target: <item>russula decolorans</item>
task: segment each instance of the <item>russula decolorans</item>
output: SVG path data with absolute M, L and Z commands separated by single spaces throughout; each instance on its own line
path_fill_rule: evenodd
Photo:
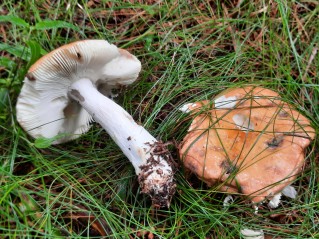
M 76 138 L 89 130 L 92 118 L 102 126 L 121 149 L 126 156 L 132 163 L 138 176 L 142 192 L 150 195 L 155 206 L 168 206 L 175 191 L 175 184 L 173 178 L 173 171 L 170 165 L 168 151 L 146 130 L 135 122 L 131 116 L 121 107 L 105 95 L 118 85 L 128 85 L 135 81 L 141 69 L 141 63 L 137 58 L 125 50 L 120 49 L 104 40 L 85 40 L 72 43 L 61 47 L 42 57 L 30 68 L 25 78 L 23 86 L 16 105 L 18 122 L 33 138 L 43 137 L 50 138 L 63 134 L 52 143 L 56 144 L 68 141 Z
M 293 182 L 301 171 L 304 163 L 304 151 L 314 137 L 314 131 L 308 119 L 299 113 L 294 107 L 282 101 L 278 93 L 271 90 L 259 87 L 244 87 L 227 90 L 216 97 L 213 102 L 205 101 L 187 105 L 185 109 L 193 114 L 194 118 L 182 143 L 179 151 L 180 157 L 185 167 L 195 174 L 209 185 L 220 185 L 220 191 L 239 193 L 249 198 L 255 203 L 263 201 L 265 198 L 270 199 L 282 191 L 285 187 Z

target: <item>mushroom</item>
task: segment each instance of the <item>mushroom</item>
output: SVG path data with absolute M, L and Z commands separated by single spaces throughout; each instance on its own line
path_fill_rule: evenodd
M 260 230 L 254 230 L 246 228 L 240 230 L 240 234 L 241 234 L 243 239 L 264 239 L 265 237 L 263 230 L 259 229 Z
M 305 158 L 304 151 L 314 137 L 314 131 L 308 119 L 295 110 L 294 107 L 284 102 L 276 92 L 265 88 L 249 86 L 227 90 L 216 97 L 213 102 L 207 101 L 197 102 L 193 104 L 187 104 L 187 110 L 193 114 L 194 118 L 181 145 L 179 153 L 185 167 L 195 174 L 210 186 L 219 184 L 219 190 L 227 192 L 235 192 L 246 196 L 256 203 L 272 198 L 293 182 L 302 170 Z
M 125 50 L 120 49 L 104 40 L 85 40 L 72 43 L 61 47 L 42 57 L 31 67 L 26 75 L 16 106 L 18 122 L 33 138 L 43 137 L 50 138 L 55 137 L 54 144 L 66 142 L 76 138 L 89 130 L 91 121 L 95 120 L 104 128 L 134 166 L 141 188 L 142 192 L 150 195 L 154 205 L 163 206 L 168 206 L 175 191 L 175 183 L 173 179 L 173 172 L 169 160 L 170 155 L 167 150 L 163 150 L 164 146 L 159 142 L 145 129 L 134 121 L 131 115 L 105 95 L 111 95 L 111 90 L 119 85 L 128 85 L 135 81 L 141 69 L 141 63 L 137 58 Z

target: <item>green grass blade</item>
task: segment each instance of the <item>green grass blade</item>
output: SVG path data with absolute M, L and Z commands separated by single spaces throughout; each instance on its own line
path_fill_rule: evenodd
M 79 29 L 79 28 L 71 23 L 59 20 L 46 20 L 36 23 L 33 29 L 38 30 L 49 30 L 61 28 L 69 28 L 77 32 L 81 31 Z
M 0 16 L 0 23 L 8 22 L 14 25 L 26 28 L 29 28 L 30 26 L 25 20 L 19 17 L 11 15 L 6 15 L 4 16 Z

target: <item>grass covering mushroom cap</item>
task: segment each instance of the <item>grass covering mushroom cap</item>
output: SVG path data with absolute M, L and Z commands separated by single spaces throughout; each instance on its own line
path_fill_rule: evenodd
M 274 91 L 260 87 L 249 87 L 226 90 L 216 97 L 213 102 L 205 101 L 187 105 L 187 110 L 193 114 L 194 118 L 182 143 L 179 154 L 185 166 L 210 186 L 220 184 L 220 191 L 235 192 L 246 196 L 256 203 L 262 201 L 266 198 L 272 198 L 295 180 L 297 176 L 301 171 L 304 163 L 304 151 L 314 137 L 314 131 L 310 124 L 309 120 L 302 115 L 292 106 L 282 101 L 279 95 Z
M 61 134 L 53 143 L 57 144 L 74 139 L 89 130 L 89 123 L 93 119 L 104 128 L 132 163 L 138 176 L 143 193 L 150 195 L 154 205 L 163 206 L 168 206 L 175 191 L 175 186 L 172 169 L 169 160 L 170 155 L 167 150 L 162 150 L 165 146 L 161 144 L 145 129 L 134 121 L 131 115 L 127 113 L 124 109 L 106 96 L 111 94 L 111 89 L 119 85 L 128 85 L 135 81 L 141 69 L 141 63 L 137 58 L 125 50 L 120 49 L 104 40 L 84 40 L 65 45 L 55 50 L 38 60 L 29 70 L 25 78 L 23 86 L 16 105 L 18 122 L 34 138 L 44 137 L 51 138 Z

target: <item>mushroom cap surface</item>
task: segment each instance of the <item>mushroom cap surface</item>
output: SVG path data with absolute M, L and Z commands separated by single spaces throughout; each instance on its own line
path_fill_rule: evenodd
M 58 48 L 41 58 L 31 66 L 24 80 L 24 84 L 19 95 L 16 107 L 17 113 L 17 120 L 24 130 L 34 138 L 44 137 L 50 138 L 63 134 L 54 141 L 55 144 L 65 142 L 77 138 L 82 134 L 89 130 L 92 117 L 75 101 L 68 96 L 69 87 L 75 82 L 80 79 L 86 78 L 91 80 L 94 85 L 104 94 L 109 93 L 111 89 L 119 85 L 127 85 L 132 83 L 136 80 L 141 69 L 141 65 L 140 61 L 126 50 L 120 49 L 104 40 L 84 40 L 71 43 Z
M 195 117 L 181 145 L 179 153 L 184 165 L 210 186 L 219 185 L 221 191 L 238 193 L 246 196 L 254 202 L 259 202 L 267 198 L 271 198 L 292 182 L 301 171 L 304 163 L 304 150 L 314 137 L 314 131 L 308 119 L 302 115 L 290 105 L 282 101 L 279 95 L 275 92 L 264 88 L 251 86 L 227 90 L 216 97 L 214 102 L 204 101 L 189 105 L 189 109 Z

